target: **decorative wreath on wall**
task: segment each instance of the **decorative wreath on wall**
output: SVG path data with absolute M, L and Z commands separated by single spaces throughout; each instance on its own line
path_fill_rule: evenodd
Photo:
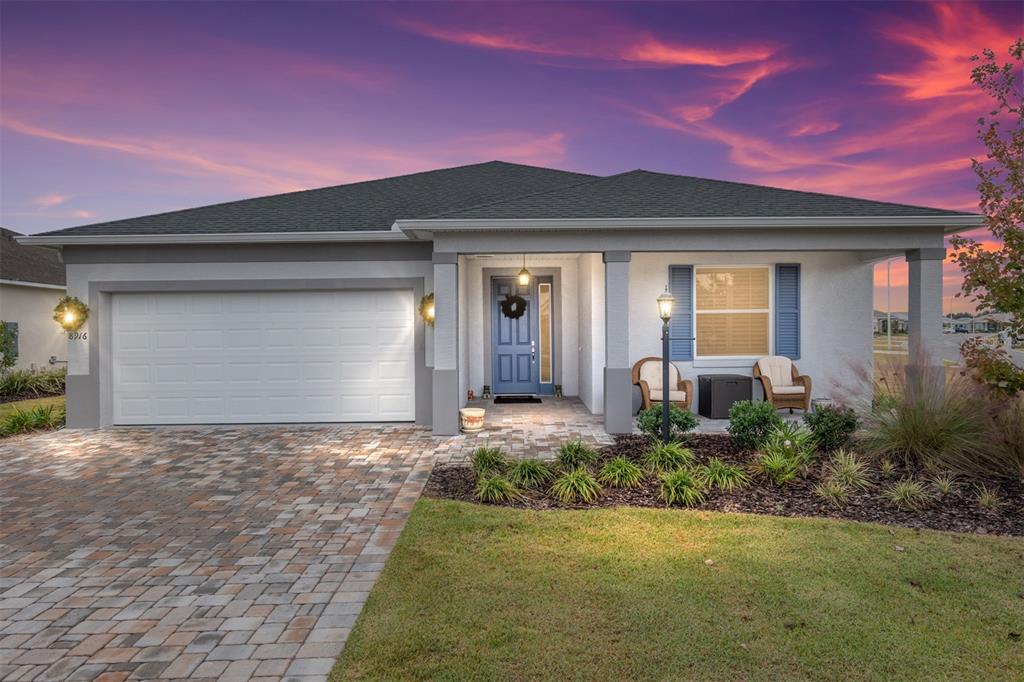
M 527 301 L 522 297 L 518 295 L 506 294 L 505 299 L 500 305 L 501 310 L 503 315 L 510 319 L 517 319 L 523 316 L 527 307 Z
M 435 300 L 434 293 L 432 292 L 423 296 L 419 304 L 419 314 L 426 324 L 433 327 L 435 323 Z
M 77 331 L 84 325 L 88 318 L 89 314 L 89 307 L 76 297 L 70 296 L 64 296 L 57 304 L 54 309 L 53 318 L 65 331 L 72 332 Z

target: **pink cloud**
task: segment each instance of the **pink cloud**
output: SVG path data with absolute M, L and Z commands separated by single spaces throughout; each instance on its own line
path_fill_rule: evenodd
M 709 73 L 711 83 L 696 95 L 705 102 L 698 104 L 686 104 L 675 107 L 673 111 L 687 121 L 693 123 L 710 118 L 722 107 L 737 100 L 752 89 L 759 81 L 794 68 L 793 63 L 785 60 L 771 59 L 753 64 L 748 64 Z
M 64 203 L 68 200 L 67 196 L 55 193 L 37 196 L 31 200 L 31 204 L 44 209 L 53 207 Z
M 792 137 L 816 136 L 836 131 L 841 127 L 839 123 L 835 121 L 829 121 L 814 120 L 801 123 L 791 128 L 787 134 Z

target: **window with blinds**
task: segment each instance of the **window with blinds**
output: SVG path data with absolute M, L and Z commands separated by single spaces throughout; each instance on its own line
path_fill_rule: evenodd
M 729 266 L 725 267 L 697 267 L 695 271 L 696 357 L 724 357 L 763 356 L 769 354 L 770 312 L 770 269 L 766 266 Z

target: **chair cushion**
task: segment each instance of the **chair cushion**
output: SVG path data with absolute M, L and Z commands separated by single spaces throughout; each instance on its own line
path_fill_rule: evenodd
M 681 390 L 669 390 L 669 398 L 670 402 L 685 402 L 686 398 L 686 392 Z M 651 402 L 661 402 L 662 392 L 660 389 L 656 392 L 652 391 L 651 398 Z
M 759 359 L 758 366 L 761 374 L 768 377 L 772 384 L 773 390 L 780 392 L 778 388 L 783 387 L 793 386 L 792 375 L 792 362 L 789 358 L 781 356 L 771 356 Z
M 639 377 L 641 380 L 646 381 L 654 399 L 654 393 L 656 392 L 660 395 L 662 384 L 662 363 L 659 361 L 649 361 L 642 364 L 640 368 Z M 669 363 L 669 387 L 672 388 L 678 385 L 679 377 L 678 369 L 671 363 Z
M 805 394 L 805 387 L 801 385 L 777 386 L 773 383 L 772 392 L 776 394 Z

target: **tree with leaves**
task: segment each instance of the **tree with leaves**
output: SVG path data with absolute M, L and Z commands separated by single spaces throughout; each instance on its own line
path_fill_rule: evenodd
M 971 80 L 996 102 L 987 115 L 978 118 L 978 139 L 985 145 L 987 160 L 972 159 L 972 167 L 979 179 L 980 209 L 984 215 L 986 229 L 1001 243 L 996 250 L 988 250 L 976 239 L 961 235 L 954 236 L 950 242 L 955 250 L 952 260 L 958 264 L 964 276 L 962 295 L 972 297 L 981 309 L 1009 313 L 1011 317 L 1011 333 L 1024 338 L 1024 93 L 1018 80 L 1024 61 L 1024 39 L 1018 38 L 1009 48 L 1010 62 L 999 64 L 993 50 L 987 49 L 971 58 L 976 64 L 971 73 Z

